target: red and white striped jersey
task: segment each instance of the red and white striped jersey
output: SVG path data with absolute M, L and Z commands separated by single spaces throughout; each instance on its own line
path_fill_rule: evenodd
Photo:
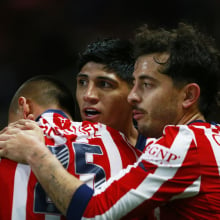
M 123 134 L 105 125 L 99 123 L 81 122 L 73 122 L 68 119 L 59 111 L 50 111 L 45 112 L 38 120 L 40 127 L 43 129 L 47 146 L 69 172 L 83 180 L 91 187 L 98 187 L 112 176 L 117 174 L 122 169 L 135 162 L 141 153 L 131 145 Z M 1 158 L 0 163 L 0 220 L 56 220 L 65 219 L 59 212 L 45 193 L 41 186 L 36 179 L 28 165 L 20 164 Z
M 165 127 L 162 138 L 156 139 L 147 139 L 147 144 L 143 154 L 135 164 L 120 172 L 117 176 L 112 178 L 102 187 L 94 192 L 93 196 L 88 198 L 84 197 L 84 199 L 89 201 L 83 215 L 85 219 L 91 218 L 102 219 L 133 219 L 138 216 L 145 216 L 149 213 L 149 219 L 210 219 L 220 219 L 220 126 L 207 123 L 195 122 L 189 125 L 169 126 Z M 82 210 L 74 210 L 74 196 L 68 211 L 68 220 L 76 213 Z M 80 196 L 79 191 L 76 191 L 77 196 Z M 88 187 L 83 185 L 81 190 Z

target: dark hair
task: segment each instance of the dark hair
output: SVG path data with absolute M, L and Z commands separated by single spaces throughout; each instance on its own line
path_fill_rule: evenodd
M 10 105 L 10 110 L 15 112 L 17 108 L 17 101 L 18 97 L 23 95 L 32 99 L 37 103 L 42 106 L 46 106 L 50 104 L 55 104 L 62 108 L 64 110 L 73 118 L 75 117 L 75 101 L 73 96 L 71 92 L 67 87 L 67 86 L 57 79 L 51 76 L 47 75 L 40 75 L 33 77 L 23 83 L 19 88 L 13 98 Z
M 81 69 L 86 63 L 90 62 L 94 62 L 99 63 L 104 65 L 106 70 L 109 71 L 114 71 L 118 77 L 122 78 L 121 79 L 130 83 L 132 82 L 132 75 L 134 66 L 134 62 L 132 46 L 131 42 L 128 40 L 124 40 L 116 38 L 104 38 L 106 39 L 96 41 L 91 43 L 86 47 L 85 51 L 80 54 L 79 53 L 78 67 L 78 71 L 82 70 Z
M 213 39 L 199 32 L 197 28 L 180 22 L 177 29 L 168 30 L 161 28 L 153 30 L 150 30 L 147 25 L 140 27 L 137 31 L 135 38 L 134 53 L 136 58 L 145 54 L 165 52 L 169 54 L 169 58 L 165 63 L 161 63 L 155 59 L 155 62 L 161 64 L 160 72 L 169 76 L 173 79 L 175 86 L 183 86 L 187 83 L 196 82 L 200 87 L 201 93 L 199 103 L 199 108 L 206 118 L 209 112 L 209 107 L 214 101 L 217 93 L 220 70 L 219 52 L 216 47 Z

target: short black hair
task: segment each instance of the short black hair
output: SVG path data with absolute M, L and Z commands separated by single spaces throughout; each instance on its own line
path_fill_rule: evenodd
M 94 62 L 99 63 L 104 65 L 106 70 L 115 72 L 118 77 L 123 80 L 129 83 L 133 82 L 132 81 L 132 74 L 134 69 L 134 65 L 133 50 L 132 43 L 128 40 L 116 38 L 103 38 L 105 39 L 95 41 L 89 44 L 83 52 L 79 54 L 78 65 L 78 71 L 79 73 L 81 69 L 86 63 L 90 62 Z
M 46 106 L 49 104 L 56 104 L 63 109 L 73 118 L 75 117 L 75 100 L 72 93 L 65 84 L 60 81 L 56 78 L 53 77 L 49 75 L 39 75 L 31 78 L 24 82 L 19 88 L 15 94 L 11 102 L 10 106 L 10 110 L 16 112 L 17 108 L 17 100 L 19 96 L 27 96 L 31 98 L 37 103 L 42 106 Z

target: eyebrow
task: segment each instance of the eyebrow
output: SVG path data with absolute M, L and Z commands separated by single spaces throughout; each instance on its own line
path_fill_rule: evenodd
M 100 80 L 104 80 L 111 81 L 113 83 L 117 83 L 118 85 L 118 82 L 114 79 L 104 76 L 98 76 L 97 79 Z M 79 73 L 77 75 L 77 79 L 78 77 L 82 77 L 89 78 L 87 74 Z
M 140 75 L 139 78 L 141 80 L 147 79 L 151 80 L 155 82 L 159 81 L 158 80 L 150 76 L 146 75 Z
M 87 77 L 88 79 L 88 75 L 82 73 L 78 73 L 76 77 Z

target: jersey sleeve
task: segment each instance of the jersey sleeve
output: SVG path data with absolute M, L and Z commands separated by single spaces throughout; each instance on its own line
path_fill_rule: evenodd
M 144 216 L 148 210 L 150 213 L 155 207 L 160 206 L 168 201 L 174 200 L 178 198 L 187 198 L 197 195 L 199 191 L 201 182 L 198 156 L 194 133 L 186 126 L 182 126 L 180 127 L 168 127 L 165 129 L 164 136 L 158 140 L 148 139 L 145 151 L 136 163 L 123 170 L 117 175 L 109 180 L 102 188 L 96 190 L 91 198 L 84 196 L 79 192 L 81 199 L 85 199 L 86 203 L 89 199 L 89 202 L 84 212 L 83 217 L 86 219 L 132 219 L 133 217 Z M 74 207 L 71 203 L 69 210 L 69 213 L 75 211 Z
M 94 191 L 89 187 L 85 184 L 82 184 L 75 193 L 72 199 L 69 207 L 67 211 L 67 219 L 72 219 L 76 220 L 81 219 L 83 213 L 88 203 L 92 196 Z M 83 200 L 81 200 L 81 198 L 83 195 Z M 75 210 L 74 212 L 71 210 Z

